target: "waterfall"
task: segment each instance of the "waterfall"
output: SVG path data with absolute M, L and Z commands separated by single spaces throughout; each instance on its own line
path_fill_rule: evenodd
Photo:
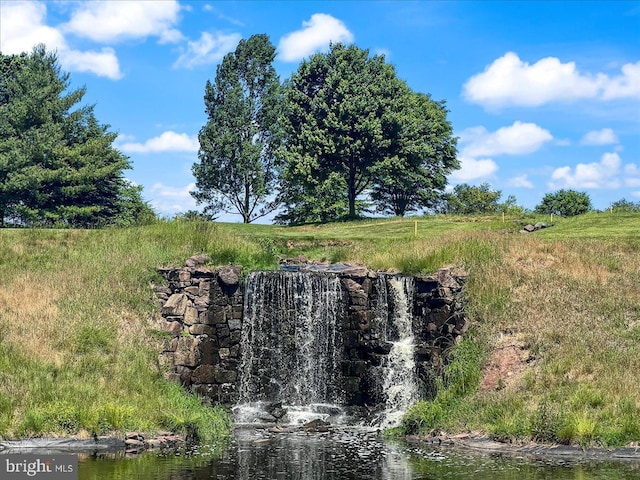
M 381 422 L 383 427 L 389 427 L 398 425 L 404 413 L 418 399 L 419 391 L 416 379 L 415 367 L 413 319 L 414 277 L 389 277 L 386 282 L 388 286 L 383 291 L 387 298 L 378 302 L 386 306 L 387 313 L 386 340 L 391 343 L 391 349 L 382 368 L 382 390 L 386 400 Z
M 341 393 L 338 383 L 340 376 L 340 366 L 344 353 L 343 342 L 340 336 L 339 322 L 344 317 L 345 303 L 340 279 L 336 274 L 277 271 L 273 272 L 253 272 L 248 276 L 245 293 L 245 309 L 241 345 L 242 359 L 239 389 L 240 405 L 253 405 L 254 414 L 256 402 L 261 403 L 282 402 L 289 414 L 289 420 L 295 420 L 296 412 L 314 405 L 341 404 Z

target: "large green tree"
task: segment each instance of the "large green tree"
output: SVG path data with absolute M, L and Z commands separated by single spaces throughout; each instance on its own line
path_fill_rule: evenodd
M 213 215 L 221 210 L 241 215 L 245 224 L 272 212 L 276 206 L 270 197 L 275 187 L 276 176 L 273 163 L 279 100 L 280 85 L 279 78 L 272 64 L 275 57 L 275 48 L 266 35 L 260 34 L 240 41 L 235 51 L 226 55 L 217 69 L 214 82 L 207 81 L 205 89 L 205 104 L 208 121 L 199 134 L 200 147 L 199 160 L 193 167 L 197 190 L 191 193 L 198 202 L 205 204 L 205 211 Z
M 93 112 L 93 106 L 77 106 L 85 94 L 84 88 L 69 91 L 69 75 L 61 71 L 55 54 L 47 52 L 41 44 L 31 54 L 0 56 L 2 75 L 0 79 L 0 222 L 10 221 L 29 226 L 100 226 L 113 223 L 122 210 L 122 193 L 127 187 L 122 171 L 130 167 L 129 160 L 112 146 L 117 134 L 109 131 L 109 126 L 99 124 Z
M 432 101 L 429 97 L 416 95 L 396 75 L 394 68 L 381 55 L 370 56 L 368 51 L 353 45 L 333 44 L 328 53 L 315 54 L 303 62 L 287 83 L 285 91 L 285 113 L 283 117 L 283 144 L 280 152 L 281 182 L 280 199 L 285 208 L 275 220 L 286 223 L 319 222 L 343 217 L 356 218 L 366 205 L 364 198 L 368 192 L 380 210 L 402 214 L 426 203 L 430 195 L 426 190 L 442 188 L 447 169 L 458 167 L 455 158 L 455 140 L 451 138 L 451 127 L 441 114 L 446 113 L 443 105 Z
M 399 131 L 395 137 L 389 155 L 377 162 L 373 169 L 375 173 L 375 182 L 371 191 L 371 197 L 380 212 L 403 216 L 407 213 L 434 206 L 447 183 L 446 175 L 459 167 L 456 148 L 457 139 L 452 135 L 452 127 L 447 118 L 447 110 L 444 101 L 437 102 L 431 99 L 430 95 L 411 92 L 406 88 L 398 114 Z

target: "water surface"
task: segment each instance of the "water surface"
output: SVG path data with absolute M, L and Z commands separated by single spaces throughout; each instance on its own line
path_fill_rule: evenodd
M 640 479 L 640 462 L 590 461 L 583 459 L 529 458 L 496 454 L 483 454 L 452 448 L 434 448 L 399 442 L 385 442 L 376 430 L 357 428 L 336 429 L 329 433 L 297 433 L 274 434 L 262 429 L 250 428 L 237 428 L 227 448 L 217 449 L 203 445 L 190 454 L 159 455 L 152 453 L 130 458 L 123 455 L 85 456 L 79 460 L 79 479 L 150 480 L 155 479 L 188 480 L 212 479 L 273 480 L 279 479 L 304 480 L 375 480 L 379 479 L 402 480 L 468 479 L 486 480 L 524 480 L 528 479 L 587 480 L 596 479 L 609 480 Z

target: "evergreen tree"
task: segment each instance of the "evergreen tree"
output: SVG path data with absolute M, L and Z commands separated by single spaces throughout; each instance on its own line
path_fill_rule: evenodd
M 100 226 L 112 223 L 119 215 L 122 205 L 120 195 L 126 187 L 122 172 L 130 166 L 128 159 L 113 148 L 112 144 L 117 135 L 98 123 L 93 112 L 93 106 L 83 106 L 73 109 L 82 99 L 85 93 L 85 88 L 69 91 L 69 74 L 61 72 L 55 53 L 48 53 L 41 44 L 28 55 L 0 55 L 3 75 L 0 83 L 0 221 L 10 220 L 28 226 Z
M 275 55 L 275 49 L 266 35 L 260 34 L 241 41 L 234 52 L 227 54 L 217 68 L 214 83 L 207 81 L 205 89 L 205 102 L 208 121 L 199 134 L 200 147 L 199 160 L 193 167 L 197 190 L 191 193 L 198 202 L 206 204 L 205 213 L 215 214 L 220 210 L 240 214 L 245 224 L 270 213 L 277 205 L 269 200 L 275 186 L 276 176 L 273 163 L 273 150 L 275 145 L 280 86 L 279 78 L 272 65 Z

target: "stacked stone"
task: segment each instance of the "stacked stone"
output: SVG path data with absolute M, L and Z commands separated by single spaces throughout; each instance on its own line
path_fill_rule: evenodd
M 381 361 L 376 357 L 385 353 L 385 347 L 381 346 L 380 330 L 375 323 L 376 319 L 374 302 L 375 294 L 374 284 L 376 280 L 377 274 L 364 269 L 342 275 L 341 280 L 348 297 L 346 320 L 343 325 L 346 359 L 342 364 L 342 387 L 346 397 L 346 403 L 350 405 L 362 405 L 375 402 L 371 399 L 370 365 L 379 366 Z M 386 353 L 390 352 L 387 347 Z
M 167 371 L 166 376 L 205 398 L 217 403 L 233 403 L 236 398 L 240 353 L 241 323 L 243 308 L 243 295 L 239 284 L 240 267 L 231 266 L 213 270 L 203 265 L 210 260 L 205 256 L 195 256 L 188 259 L 184 268 L 162 268 L 158 270 L 167 282 L 166 286 L 156 287 L 155 292 L 162 305 L 160 327 L 171 335 L 164 343 L 163 351 L 160 356 L 161 364 Z
M 417 334 L 415 340 L 415 350 L 417 370 L 417 376 L 425 387 L 423 391 L 427 397 L 431 394 L 435 394 L 435 378 L 443 372 L 446 350 L 461 340 L 469 325 L 464 312 L 464 286 L 466 282 L 466 274 L 459 272 L 453 272 L 448 268 L 442 268 L 435 275 L 416 277 L 416 288 L 414 300 L 413 323 L 414 330 Z

